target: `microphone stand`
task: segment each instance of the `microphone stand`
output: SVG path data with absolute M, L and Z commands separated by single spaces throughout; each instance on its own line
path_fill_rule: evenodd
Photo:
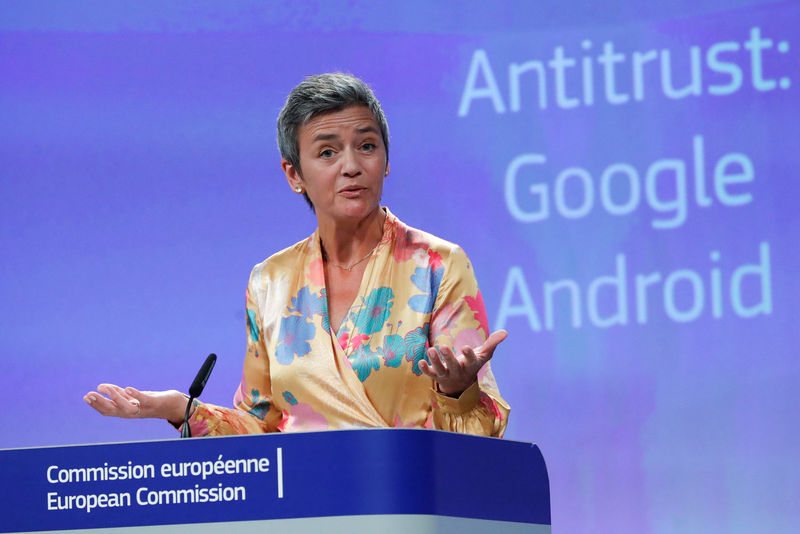
M 206 359 L 204 363 L 198 372 L 189 390 L 188 400 L 184 418 L 184 422 L 181 431 L 181 438 L 191 438 L 191 432 L 189 422 L 191 409 L 194 399 L 200 396 L 215 364 L 217 358 L 216 354 L 211 353 Z
M 189 422 L 190 412 L 194 397 L 188 397 L 188 400 L 185 412 L 184 421 L 181 430 L 181 438 L 191 438 L 191 432 Z

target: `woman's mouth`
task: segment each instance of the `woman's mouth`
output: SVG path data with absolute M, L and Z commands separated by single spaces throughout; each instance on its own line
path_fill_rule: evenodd
M 366 191 L 366 188 L 358 186 L 351 186 L 340 190 L 339 194 L 340 194 L 346 198 L 356 198 L 362 195 L 362 193 Z

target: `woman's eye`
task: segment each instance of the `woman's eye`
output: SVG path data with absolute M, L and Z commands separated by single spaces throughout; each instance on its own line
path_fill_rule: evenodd
M 362 149 L 366 151 L 371 151 L 375 149 L 376 147 L 377 146 L 373 143 L 365 143 L 362 145 Z
M 327 158 L 331 157 L 335 154 L 334 153 L 332 149 L 326 149 L 322 151 L 321 150 L 320 157 Z

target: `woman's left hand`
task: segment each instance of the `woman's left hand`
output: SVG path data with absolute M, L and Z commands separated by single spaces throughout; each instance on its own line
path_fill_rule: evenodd
M 440 393 L 450 396 L 458 396 L 476 381 L 479 369 L 492 358 L 495 349 L 507 336 L 507 331 L 499 330 L 492 333 L 483 344 L 475 348 L 464 346 L 457 356 L 450 347 L 440 347 L 438 351 L 433 346 L 426 351 L 430 361 L 430 365 L 424 360 L 420 361 L 419 366 L 422 372 L 436 381 Z

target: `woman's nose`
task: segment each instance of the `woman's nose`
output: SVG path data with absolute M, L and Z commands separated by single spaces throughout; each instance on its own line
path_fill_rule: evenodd
M 361 170 L 360 162 L 355 151 L 351 149 L 348 149 L 343 152 L 341 159 L 341 171 L 343 175 L 351 177 L 360 174 Z

